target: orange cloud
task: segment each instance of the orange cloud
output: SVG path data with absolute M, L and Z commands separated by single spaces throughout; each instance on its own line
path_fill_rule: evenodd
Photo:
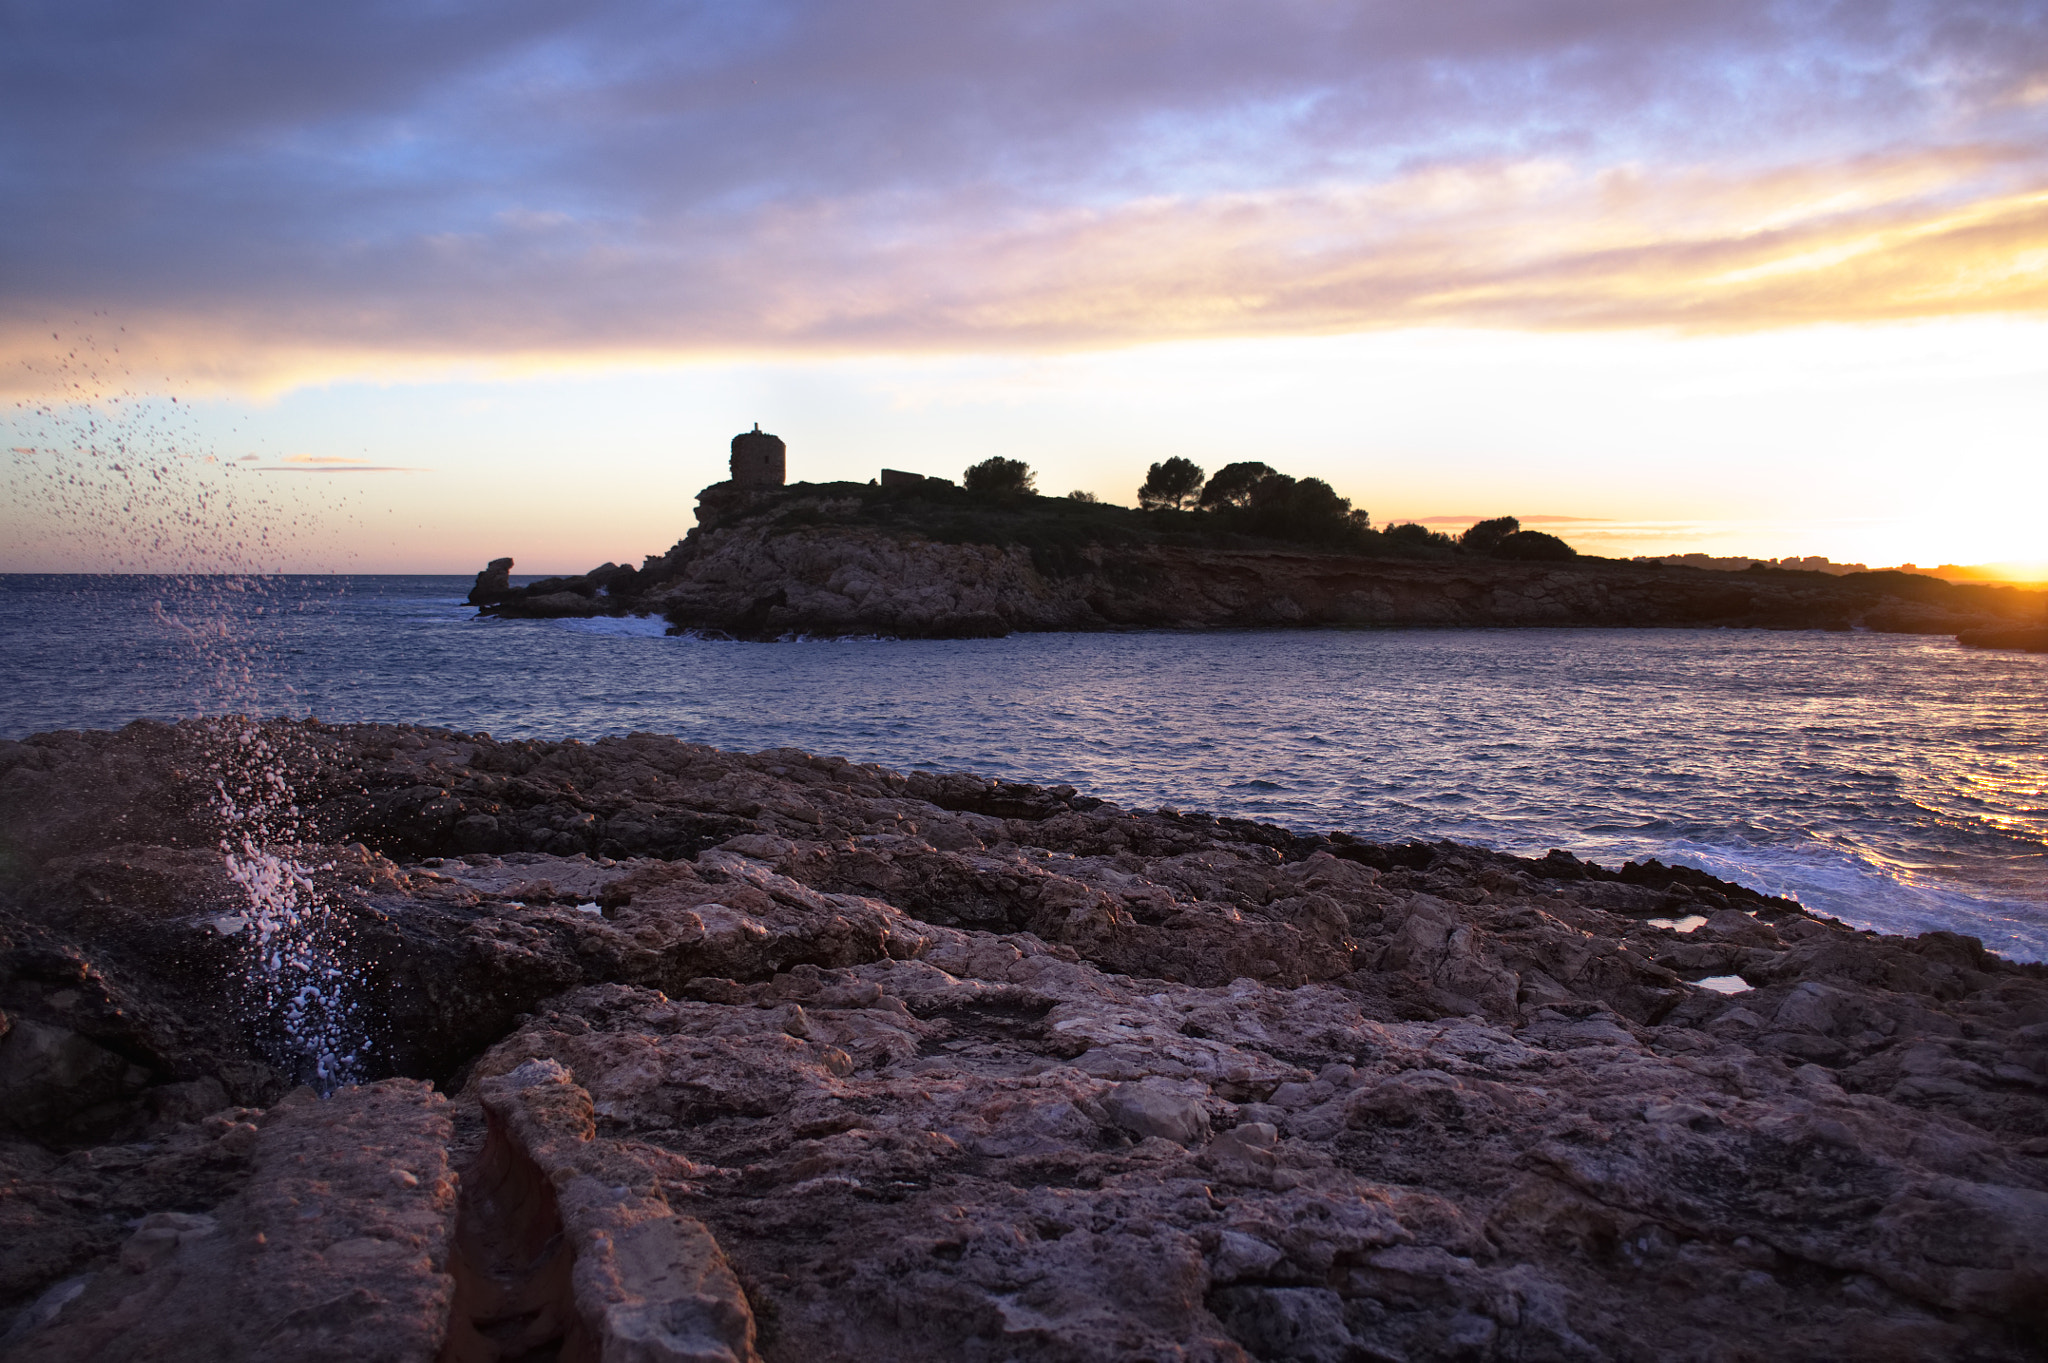
M 2048 311 L 2048 174 L 2029 150 L 1987 145 L 1749 172 L 1705 166 L 1661 170 L 1630 165 L 1580 169 L 1554 159 L 1437 166 L 1375 183 L 1135 199 L 1099 208 L 1001 212 L 966 202 L 828 200 L 764 210 L 740 233 L 696 244 L 682 225 L 654 229 L 630 251 L 592 242 L 523 279 L 506 273 L 504 241 L 434 242 L 434 280 L 420 289 L 252 307 L 201 301 L 126 315 L 128 353 L 152 353 L 162 370 L 199 387 L 257 390 L 345 376 L 444 377 L 547 367 L 671 362 L 682 359 L 1096 348 L 1174 339 L 1319 334 L 1448 325 L 1546 331 L 1657 328 L 1721 333 L 1815 324 Z M 0 329 L 0 355 L 19 360 L 48 351 L 48 328 L 13 322 Z

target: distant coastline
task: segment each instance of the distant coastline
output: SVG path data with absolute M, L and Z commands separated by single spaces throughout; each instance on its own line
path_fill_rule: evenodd
M 480 573 L 469 600 L 485 614 L 506 617 L 660 616 L 675 631 L 759 641 L 806 635 L 884 634 L 899 637 L 995 637 L 1014 632 L 1272 627 L 1730 627 L 1849 630 L 1945 635 L 2030 629 L 2048 616 L 2048 590 L 1961 583 L 1900 571 L 1837 573 L 1754 566 L 1739 572 L 1575 556 L 1544 562 L 1459 555 L 1446 537 L 1408 542 L 1380 532 L 1331 547 L 1248 534 L 1201 511 L 1129 508 L 1025 493 L 991 498 L 931 478 L 880 484 L 711 485 L 699 494 L 698 525 L 673 547 L 636 567 L 607 563 L 580 575 L 512 585 L 513 559 L 499 559 Z
M 1915 574 L 1958 583 L 1983 583 L 2028 587 L 2048 587 L 2048 569 L 2033 569 L 2028 563 L 2006 562 L 1965 565 L 1948 563 L 1925 569 L 1912 562 L 1876 569 L 1859 562 L 1837 563 L 1824 556 L 1790 556 L 1776 559 L 1687 553 L 1634 556 L 1631 561 L 1732 572 L 1757 567 L 1810 571 L 1839 576 L 1876 571 L 1892 571 Z

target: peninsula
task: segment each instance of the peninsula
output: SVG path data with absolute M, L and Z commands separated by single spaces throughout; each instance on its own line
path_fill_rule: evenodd
M 1033 493 L 1015 465 L 1007 486 L 975 487 L 888 471 L 874 483 L 782 483 L 781 441 L 754 431 L 735 439 L 733 477 L 699 493 L 696 525 L 677 545 L 634 566 L 606 563 L 584 574 L 513 586 L 509 557 L 480 572 L 469 600 L 486 614 L 511 617 L 659 615 L 676 631 L 751 640 L 873 634 L 910 638 L 997 637 L 1011 632 L 1272 627 L 1748 627 L 1940 634 L 2027 629 L 2048 615 L 2048 593 L 1885 571 L 1841 575 L 1761 567 L 1738 573 L 1579 556 L 1555 537 L 1492 521 L 1493 535 L 1457 542 L 1416 525 L 1375 529 L 1317 479 L 1294 480 L 1261 464 L 1230 465 L 1203 486 L 1198 478 L 1138 509 Z M 1253 471 L 1217 492 L 1232 471 Z

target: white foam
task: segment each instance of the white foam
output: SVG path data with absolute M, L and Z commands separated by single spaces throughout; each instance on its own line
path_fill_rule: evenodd
M 1806 910 L 1833 917 L 1855 928 L 1904 935 L 1943 930 L 1977 937 L 1989 949 L 2016 961 L 2042 960 L 2045 937 L 2037 905 L 2021 905 L 1953 887 L 1914 882 L 1898 870 L 1825 846 L 1778 847 L 1726 846 L 1681 842 L 1657 853 L 1662 859 L 1696 865 L 1726 880 L 1799 902 Z
M 1751 991 L 1754 987 L 1738 975 L 1709 976 L 1692 982 L 1695 986 L 1723 995 L 1733 995 Z
M 608 637 L 665 637 L 669 627 L 667 621 L 658 616 L 563 618 L 550 622 L 557 627 L 570 632 Z

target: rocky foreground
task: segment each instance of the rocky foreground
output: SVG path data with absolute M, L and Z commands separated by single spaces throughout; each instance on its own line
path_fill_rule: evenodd
M 512 617 L 663 616 L 675 630 L 742 639 L 881 634 L 907 638 L 993 637 L 1015 632 L 1294 627 L 1732 627 L 1942 634 L 2036 626 L 2048 606 L 2048 593 L 1888 572 L 1841 575 L 1760 568 L 1740 573 L 1590 558 L 1523 563 L 1470 556 L 1407 559 L 1249 541 L 1202 542 L 1175 527 L 1202 522 L 1198 513 L 1161 513 L 1163 530 L 1143 513 L 1040 497 L 989 506 L 954 488 L 901 489 L 827 483 L 750 491 L 726 482 L 700 493 L 697 526 L 676 546 L 636 567 L 607 563 L 582 575 L 513 586 L 509 557 L 480 572 L 470 600 L 488 614 Z
M 1963 936 L 1875 937 L 1686 868 L 1518 859 L 1453 844 L 1385 846 L 1167 810 L 1134 813 L 1060 789 L 886 770 L 788 751 L 735 755 L 644 734 L 592 744 L 515 743 L 405 726 L 158 724 L 0 744 L 5 903 L 0 915 L 0 1332 L 8 1359 L 1372 1360 L 2032 1358 L 2048 1336 L 2048 970 L 2000 961 Z M 305 879 L 373 1039 L 362 1082 L 322 1099 L 294 1084 L 303 1061 L 236 981 L 251 967 L 248 893 L 226 874 L 212 808 L 262 752 Z M 1730 995 L 1689 982 L 1729 975 L 1752 987 Z

